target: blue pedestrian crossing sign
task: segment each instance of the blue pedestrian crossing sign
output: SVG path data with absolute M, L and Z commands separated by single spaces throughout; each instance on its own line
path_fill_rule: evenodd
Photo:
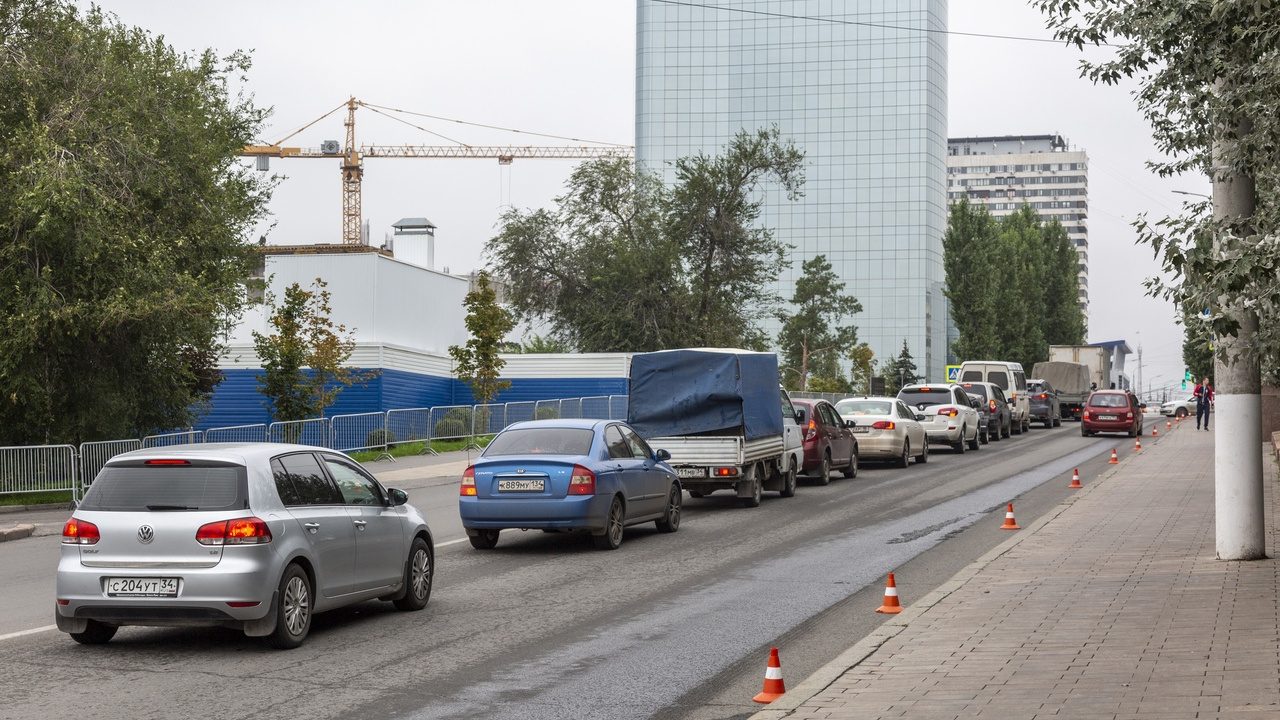
M 959 375 L 960 365 L 946 365 L 946 375 L 948 384 L 957 382 Z

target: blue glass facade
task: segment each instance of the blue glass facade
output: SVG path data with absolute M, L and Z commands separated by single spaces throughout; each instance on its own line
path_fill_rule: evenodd
M 793 247 L 791 268 L 778 279 L 778 293 L 789 299 L 803 261 L 823 253 L 865 310 L 854 318 L 860 340 L 869 343 L 878 363 L 898 355 L 905 339 L 920 371 L 935 381 L 945 379 L 947 311 L 941 241 L 946 225 L 946 0 L 718 0 L 712 7 L 637 0 L 636 145 L 639 165 L 670 177 L 670 161 L 699 152 L 716 153 L 741 129 L 754 130 L 775 124 L 806 153 L 805 197 L 792 203 L 780 193 L 769 193 L 762 222 Z

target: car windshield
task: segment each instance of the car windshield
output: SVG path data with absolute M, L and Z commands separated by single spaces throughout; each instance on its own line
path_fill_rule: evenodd
M 951 393 L 945 388 L 908 388 L 900 391 L 899 398 L 909 405 L 917 407 L 947 404 L 951 403 Z
M 160 465 L 106 466 L 96 477 L 79 507 L 86 510 L 127 512 L 152 511 L 205 511 L 247 508 L 244 467 L 226 465 L 212 466 L 164 464 Z
M 1128 400 L 1126 396 L 1117 394 L 1099 394 L 1092 397 L 1089 401 L 1089 405 L 1093 407 L 1118 408 L 1124 408 L 1128 407 Z
M 555 427 L 539 427 L 507 430 L 496 436 L 483 453 L 483 457 L 537 454 L 570 455 L 588 455 L 595 435 L 592 429 Z
M 864 400 L 840 401 L 835 407 L 838 413 L 843 417 L 872 415 L 877 416 L 886 416 L 891 414 L 892 403 L 888 401 Z

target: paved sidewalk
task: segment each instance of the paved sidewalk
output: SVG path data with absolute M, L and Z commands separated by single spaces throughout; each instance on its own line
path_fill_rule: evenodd
M 1280 576 L 1275 558 L 1277 532 L 1276 463 L 1265 445 L 1267 561 L 1227 562 L 1214 559 L 1213 432 L 1198 431 L 1186 423 L 1158 439 L 1144 438 L 1142 452 L 1128 454 L 1120 464 L 924 598 L 912 598 L 910 586 L 897 578 L 905 610 L 842 656 L 754 716 L 752 720 L 875 718 L 1109 718 L 1280 718 Z

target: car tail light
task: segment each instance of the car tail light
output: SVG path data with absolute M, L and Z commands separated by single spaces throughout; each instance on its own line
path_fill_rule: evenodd
M 739 475 L 739 469 L 736 467 L 718 467 L 716 468 L 712 468 L 711 472 L 712 476 L 721 477 L 733 477 Z
M 892 421 L 878 421 L 871 425 L 872 429 L 885 430 L 892 430 L 896 428 L 896 424 Z
M 1047 398 L 1047 394 L 1042 393 L 1037 396 L 1037 399 L 1039 399 L 1043 400 Z
M 816 422 L 811 419 L 808 424 L 805 435 L 804 439 L 807 441 L 813 439 L 817 435 L 816 426 Z
M 212 546 L 265 544 L 272 542 L 272 535 L 266 522 L 256 517 L 248 517 L 210 523 L 203 525 L 197 530 L 196 539 L 200 544 Z
M 463 473 L 460 488 L 460 496 L 476 496 L 477 494 L 474 476 L 474 467 L 468 466 Z
M 1131 411 L 1126 413 L 1126 418 L 1131 420 L 1134 416 L 1134 415 Z
M 574 464 L 568 492 L 569 495 L 595 495 L 596 477 L 593 472 L 582 466 Z
M 62 544 L 85 545 L 94 545 L 100 540 L 99 528 L 93 523 L 77 519 L 73 517 L 64 524 Z
M 940 410 L 937 415 L 941 415 L 953 418 L 959 415 L 959 411 L 957 408 L 949 408 L 944 410 Z
M 1089 419 L 1090 415 L 1088 410 L 1083 410 L 1082 413 L 1082 420 L 1085 420 Z
M 989 413 L 993 414 L 997 413 L 997 406 L 996 401 L 993 399 L 989 401 Z

